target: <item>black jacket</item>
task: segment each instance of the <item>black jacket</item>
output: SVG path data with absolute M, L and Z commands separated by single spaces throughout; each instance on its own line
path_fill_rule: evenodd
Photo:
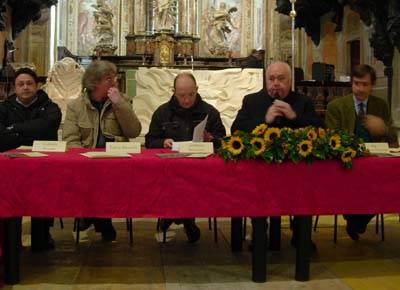
M 268 109 L 273 103 L 274 99 L 269 96 L 265 89 L 264 89 L 256 93 L 245 96 L 243 100 L 242 107 L 239 111 L 232 125 L 231 130 L 232 133 L 237 130 L 248 132 L 251 132 L 254 128 L 260 124 L 265 123 L 265 116 Z M 311 99 L 306 96 L 292 92 L 282 100 L 290 104 L 292 108 L 297 114 L 297 118 L 293 120 L 290 120 L 283 117 L 277 117 L 274 122 L 269 125 L 271 127 L 276 127 L 283 128 L 281 127 L 298 128 L 310 125 L 318 127 L 323 127 L 323 120 L 318 117 L 316 113 Z
M 149 131 L 145 137 L 145 144 L 147 148 L 163 148 L 163 144 L 164 140 L 169 138 L 175 141 L 188 141 L 192 140 L 194 127 L 204 119 L 208 115 L 206 130 L 213 135 L 215 141 L 224 136 L 226 132 L 221 120 L 219 112 L 212 106 L 201 99 L 200 95 L 198 95 L 194 105 L 190 109 L 185 109 L 180 106 L 174 96 L 171 97 L 170 101 L 160 106 L 154 113 L 150 124 Z
M 50 100 L 47 94 L 40 89 L 37 93 L 37 100 L 27 108 L 23 106 L 16 101 L 16 95 L 11 96 L 3 102 L 0 103 L 0 152 L 16 148 L 22 145 L 31 146 L 34 140 L 57 140 L 57 133 L 61 120 L 61 112 L 58 106 Z

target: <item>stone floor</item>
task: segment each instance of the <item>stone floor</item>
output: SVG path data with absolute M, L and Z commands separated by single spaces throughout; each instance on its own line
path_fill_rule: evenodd
M 7 286 L 3 289 L 40 290 L 90 290 L 145 289 L 190 290 L 199 289 L 204 290 L 219 289 L 223 290 L 250 289 L 322 289 L 326 290 L 347 289 L 400 289 L 400 224 L 398 215 L 385 215 L 385 242 L 380 241 L 380 236 L 375 234 L 375 222 L 373 221 L 359 242 L 354 242 L 347 237 L 341 218 L 338 233 L 338 241 L 336 246 L 333 242 L 332 216 L 321 217 L 317 231 L 313 233 L 313 240 L 317 246 L 317 251 L 312 255 L 311 280 L 307 282 L 294 282 L 295 251 L 290 245 L 290 232 L 285 218 L 283 222 L 282 241 L 282 251 L 268 253 L 267 282 L 258 284 L 251 281 L 251 253 L 246 250 L 241 253 L 230 253 L 230 224 L 228 219 L 218 219 L 218 243 L 214 243 L 212 231 L 208 231 L 208 223 L 205 218 L 198 221 L 203 235 L 197 244 L 188 244 L 182 228 L 175 228 L 176 237 L 164 245 L 156 242 L 155 235 L 156 220 L 134 220 L 134 244 L 130 244 L 124 220 L 114 220 L 118 233 L 117 242 L 107 244 L 100 242 L 100 236 L 93 231 L 89 231 L 89 239 L 75 247 L 72 234 L 72 219 L 64 219 L 65 227 L 62 231 L 57 221 L 52 233 L 56 241 L 56 249 L 42 254 L 32 254 L 27 247 L 22 252 L 21 284 L 14 286 Z

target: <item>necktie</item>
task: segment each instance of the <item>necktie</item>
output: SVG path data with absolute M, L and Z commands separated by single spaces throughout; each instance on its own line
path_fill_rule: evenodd
M 365 116 L 365 112 L 364 105 L 363 103 L 359 103 L 358 106 L 358 115 L 357 113 L 358 118 L 362 120 Z
M 366 115 L 364 106 L 365 107 L 363 103 L 360 103 L 356 106 L 358 106 L 357 119 L 355 128 L 355 132 L 356 136 L 363 139 L 365 143 L 366 142 L 371 142 L 371 137 L 368 131 L 364 126 L 363 123 L 363 118 L 364 120 Z

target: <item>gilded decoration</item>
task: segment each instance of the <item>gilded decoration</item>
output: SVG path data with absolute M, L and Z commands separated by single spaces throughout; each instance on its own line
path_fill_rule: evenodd
M 60 42 L 74 54 L 83 56 L 92 54 L 99 41 L 110 40 L 113 34 L 113 39 L 109 47 L 117 46 L 116 55 L 148 55 L 155 52 L 151 48 L 157 33 L 171 32 L 177 43 L 175 50 L 175 55 L 210 57 L 228 56 L 237 57 L 246 57 L 253 48 L 260 49 L 265 48 L 265 36 L 267 3 L 263 0 L 222 0 L 218 1 L 210 0 L 103 0 L 102 2 L 109 7 L 111 13 L 100 13 L 96 0 L 82 0 L 76 1 L 58 0 L 65 9 L 58 9 L 59 23 L 66 23 L 64 27 L 60 27 Z M 113 17 L 110 21 L 108 17 L 112 13 Z M 98 24 L 99 20 L 106 22 Z M 112 27 L 108 24 L 112 23 Z
M 156 65 L 166 66 L 168 65 L 172 65 L 174 62 L 174 51 L 175 41 L 171 34 L 165 33 L 161 33 L 160 35 L 155 38 L 155 61 Z

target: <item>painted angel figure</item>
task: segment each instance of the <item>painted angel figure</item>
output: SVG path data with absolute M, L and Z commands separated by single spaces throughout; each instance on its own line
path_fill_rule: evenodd
M 112 44 L 114 36 L 113 29 L 113 14 L 111 8 L 106 4 L 104 0 L 97 0 L 97 4 L 91 5 L 95 10 L 93 13 L 95 19 L 96 25 L 94 30 L 97 40 L 97 44 Z

